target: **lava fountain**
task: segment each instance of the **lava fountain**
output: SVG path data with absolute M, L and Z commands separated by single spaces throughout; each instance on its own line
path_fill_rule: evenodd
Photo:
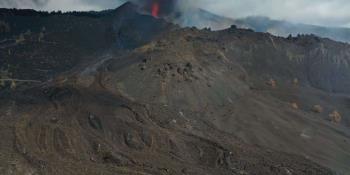
M 159 16 L 159 9 L 160 11 L 159 7 L 160 7 L 158 2 L 153 2 L 152 6 L 151 13 L 153 17 L 158 18 Z
M 172 15 L 176 10 L 178 2 L 178 0 L 129 0 L 132 2 L 136 4 L 143 10 L 151 15 L 156 18 L 163 18 L 161 17 Z

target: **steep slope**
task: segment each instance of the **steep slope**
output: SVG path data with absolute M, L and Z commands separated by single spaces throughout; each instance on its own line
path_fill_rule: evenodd
M 349 52 L 349 46 L 331 41 L 318 39 L 311 36 L 290 40 L 233 28 L 228 30 L 217 32 L 200 31 L 187 29 L 166 35 L 166 39 L 147 45 L 140 49 L 141 53 L 109 62 L 106 75 L 108 80 L 101 85 L 114 92 L 136 101 L 149 104 L 154 104 L 166 110 L 172 109 L 183 120 L 196 118 L 226 133 L 230 133 L 252 144 L 264 145 L 282 151 L 303 155 L 323 164 L 343 172 L 349 172 L 347 165 L 349 161 L 349 111 L 348 106 L 349 94 L 347 81 L 338 81 L 334 79 L 346 75 L 348 71 L 345 64 L 339 65 L 339 62 L 348 62 L 350 58 L 342 54 Z M 333 125 L 329 120 L 329 114 L 336 109 L 341 112 L 343 119 L 339 124 Z M 312 112 L 312 107 L 318 104 L 323 106 L 324 112 L 320 114 Z M 133 60 L 129 67 L 119 69 L 121 60 Z M 272 79 L 277 82 L 276 87 L 271 87 L 265 83 Z M 174 115 L 166 115 L 171 118 L 162 118 L 165 122 L 174 120 Z M 333 90 L 328 92 L 328 86 Z M 299 80 L 296 85 L 295 79 Z M 322 86 L 325 82 L 327 86 Z

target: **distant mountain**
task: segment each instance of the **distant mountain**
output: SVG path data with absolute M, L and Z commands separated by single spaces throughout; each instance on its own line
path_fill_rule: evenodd
M 235 20 L 235 25 L 244 28 L 250 28 L 258 32 L 267 32 L 279 36 L 283 36 L 285 37 L 291 34 L 291 35 L 295 36 L 299 34 L 313 34 L 318 36 L 332 39 L 338 41 L 346 42 L 350 43 L 350 29 L 348 28 L 325 27 L 298 23 L 292 23 L 287 21 L 275 20 L 269 19 L 271 18 L 256 16 L 258 17 L 249 17 Z
M 184 12 L 183 14 L 176 17 L 175 22 L 183 26 L 195 26 L 201 28 L 209 27 L 215 30 L 219 30 L 227 28 L 231 25 L 235 25 L 240 28 L 248 28 L 252 29 L 257 32 L 267 32 L 274 35 L 286 37 L 290 35 L 295 36 L 299 34 L 313 34 L 321 37 L 328 38 L 338 41 L 345 42 L 350 42 L 350 29 L 346 28 L 326 27 L 306 24 L 294 23 L 286 21 L 278 20 L 273 20 L 267 17 L 257 16 L 238 19 L 234 19 L 221 16 L 212 13 L 202 9 L 195 9 Z

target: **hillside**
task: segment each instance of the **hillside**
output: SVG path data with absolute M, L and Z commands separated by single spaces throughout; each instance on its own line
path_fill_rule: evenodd
M 171 24 L 156 20 L 149 16 L 136 13 L 136 6 L 129 4 L 125 4 L 116 10 L 112 10 L 99 12 L 72 12 L 63 14 L 56 12 L 51 13 L 43 12 L 37 12 L 33 10 L 14 10 L 0 9 L 0 21 L 7 28 L 0 33 L 0 54 L 2 58 L 0 61 L 0 70 L 20 79 L 27 79 L 44 80 L 52 78 L 57 73 L 69 70 L 82 61 L 86 62 L 96 56 L 101 54 L 118 53 L 135 48 L 146 43 L 158 35 L 170 29 Z M 143 34 L 147 32 L 146 36 Z

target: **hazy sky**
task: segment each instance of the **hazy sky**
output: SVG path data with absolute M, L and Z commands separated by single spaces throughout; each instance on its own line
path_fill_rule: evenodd
M 266 16 L 275 19 L 289 20 L 288 21 L 327 26 L 345 26 L 350 27 L 350 0 L 181 0 L 185 2 L 191 2 L 191 4 L 196 4 L 196 6 L 224 16 L 235 18 L 250 16 Z M 42 10 L 60 10 L 64 11 L 81 10 L 98 10 L 114 8 L 118 6 L 124 2 L 124 0 L 0 0 L 0 7 L 11 8 L 15 7 L 18 8 L 32 8 Z

